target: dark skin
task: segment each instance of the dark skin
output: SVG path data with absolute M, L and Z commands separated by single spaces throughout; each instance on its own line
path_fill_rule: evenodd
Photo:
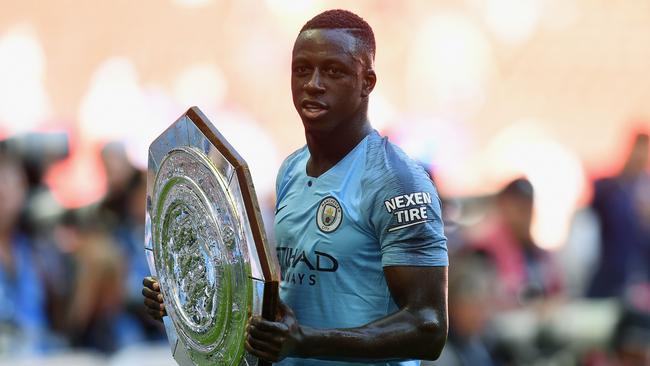
M 342 329 L 317 329 L 300 324 L 290 307 L 282 302 L 275 322 L 256 316 L 251 317 L 245 346 L 248 352 L 260 358 L 274 362 L 290 357 L 356 361 L 383 361 L 405 359 L 420 359 L 433 360 L 438 358 L 446 340 L 448 324 L 447 317 L 447 267 L 426 267 L 395 266 L 383 268 L 391 295 L 399 308 L 397 312 L 359 327 Z M 317 177 L 332 167 L 357 145 L 372 129 L 367 117 L 368 98 L 377 81 L 372 62 L 372 57 L 349 31 L 340 29 L 318 29 L 301 32 L 296 41 L 293 49 L 291 82 L 293 101 L 304 125 L 307 144 L 311 157 L 307 164 L 307 175 Z M 158 319 L 166 314 L 157 283 L 151 278 L 145 278 L 143 292 L 149 313 Z
M 307 30 L 300 34 L 295 43 L 292 58 L 291 84 L 293 103 L 303 123 L 307 144 L 311 157 L 307 164 L 307 174 L 313 177 L 318 177 L 338 162 L 367 135 L 373 130 L 367 118 L 368 98 L 376 83 L 376 76 L 372 66 L 372 59 L 367 53 L 359 50 L 357 39 L 345 30 Z M 311 105 L 315 105 L 316 113 L 310 113 Z
M 160 291 L 160 287 L 158 281 L 153 277 L 145 277 L 143 280 L 143 288 L 142 293 L 144 297 L 144 303 L 146 311 L 151 317 L 158 320 L 162 320 L 163 317 L 167 315 L 164 303 L 163 302 L 163 297 Z

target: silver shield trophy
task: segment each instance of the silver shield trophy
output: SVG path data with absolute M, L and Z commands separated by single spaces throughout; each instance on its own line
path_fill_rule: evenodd
M 245 325 L 250 315 L 261 315 L 268 319 L 273 319 L 278 303 L 279 266 L 273 249 L 268 245 L 260 212 L 249 170 L 246 163 L 197 107 L 192 107 L 176 121 L 149 146 L 145 251 L 152 274 L 158 278 L 168 315 L 164 321 L 173 356 L 180 365 L 266 365 L 244 350 Z

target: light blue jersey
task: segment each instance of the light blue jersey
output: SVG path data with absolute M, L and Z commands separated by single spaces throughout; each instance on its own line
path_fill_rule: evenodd
M 306 176 L 306 164 L 310 156 L 306 146 L 287 157 L 278 174 L 275 226 L 278 255 L 282 272 L 280 296 L 294 311 L 300 324 L 322 329 L 359 327 L 399 310 L 390 294 L 383 271 L 383 266 L 448 266 L 448 259 L 439 198 L 432 182 L 422 168 L 386 139 L 373 132 L 367 136 L 337 164 L 317 178 Z M 285 359 L 279 365 L 349 365 L 354 363 L 303 359 Z M 374 363 L 378 365 L 418 365 L 419 361 Z

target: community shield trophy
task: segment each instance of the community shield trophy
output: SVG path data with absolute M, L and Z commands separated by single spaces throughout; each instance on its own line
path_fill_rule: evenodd
M 247 164 L 197 107 L 192 107 L 176 121 L 150 145 L 148 161 L 145 251 L 152 274 L 158 278 L 168 315 L 164 321 L 173 356 L 179 365 L 262 365 L 266 363 L 247 353 L 244 347 L 245 327 L 249 315 L 261 315 L 271 320 L 276 312 L 278 301 L 279 267 L 273 248 L 268 246 L 258 203 Z

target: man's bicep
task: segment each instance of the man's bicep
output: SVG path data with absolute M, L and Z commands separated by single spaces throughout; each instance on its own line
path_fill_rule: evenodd
M 427 308 L 446 315 L 447 301 L 447 266 L 388 266 L 384 268 L 384 272 L 389 289 L 394 300 L 400 309 L 407 308 L 417 311 Z

